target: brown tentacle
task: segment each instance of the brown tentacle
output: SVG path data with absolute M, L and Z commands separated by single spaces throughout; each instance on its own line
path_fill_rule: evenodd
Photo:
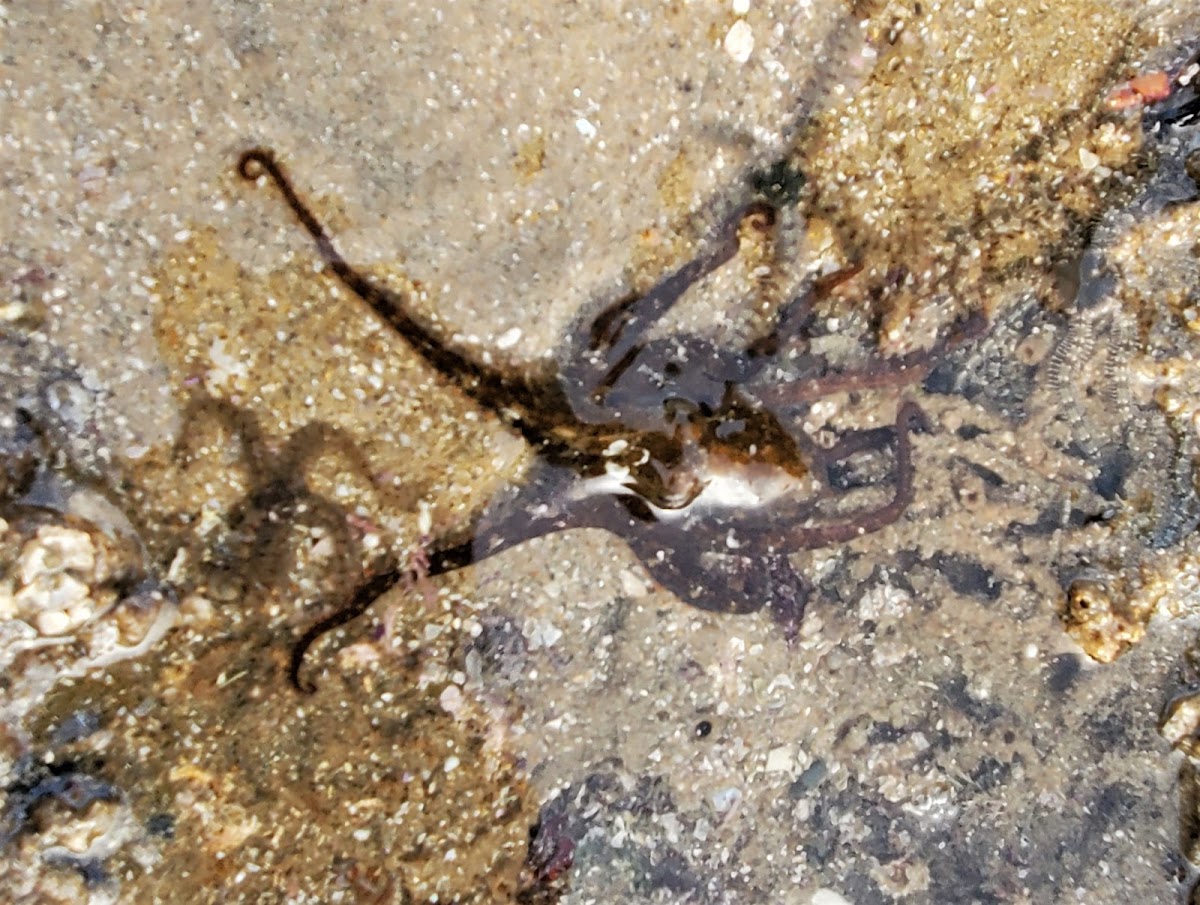
M 754 390 L 754 398 L 767 407 L 774 408 L 814 401 L 836 393 L 867 390 L 909 385 L 925 377 L 946 354 L 964 343 L 983 335 L 987 326 L 986 317 L 980 312 L 973 312 L 954 325 L 943 340 L 931 348 L 888 359 L 882 358 L 870 363 L 860 370 L 836 373 Z
M 740 250 L 739 235 L 742 225 L 748 223 L 762 233 L 774 227 L 777 217 L 775 209 L 764 201 L 754 201 L 738 209 L 719 226 L 712 248 L 667 275 L 644 294 L 623 299 L 599 314 L 592 322 L 586 336 L 575 342 L 580 346 L 561 378 L 565 384 L 586 390 L 571 400 L 577 416 L 595 424 L 612 420 L 612 412 L 602 404 L 606 395 L 643 350 L 645 335 L 694 285 L 732 260 Z M 601 352 L 601 359 L 598 363 L 588 352 Z
M 749 360 L 768 359 L 776 355 L 785 343 L 792 339 L 806 328 L 816 302 L 828 296 L 834 289 L 855 276 L 864 268 L 857 264 L 816 278 L 804 291 L 782 307 L 777 314 L 772 328 L 745 347 Z
M 897 521 L 912 502 L 914 490 L 913 481 L 915 470 L 912 460 L 911 432 L 915 430 L 929 430 L 928 421 L 923 411 L 913 402 L 907 401 L 901 404 L 894 427 L 895 491 L 892 499 L 879 508 L 849 515 L 844 521 L 818 525 L 783 527 L 767 533 L 772 542 L 785 549 L 811 549 L 850 541 L 863 535 L 873 533 Z
M 528 540 L 571 528 L 586 527 L 603 527 L 616 531 L 628 527 L 628 521 L 613 517 L 620 509 L 617 499 L 612 497 L 599 497 L 579 501 L 558 516 L 531 519 L 520 505 L 514 505 L 511 512 L 493 525 L 473 526 L 468 540 L 435 548 L 429 555 L 428 563 L 420 572 L 425 577 L 444 575 L 486 560 Z M 400 568 L 395 562 L 391 562 L 365 579 L 339 609 L 311 625 L 293 645 L 289 669 L 289 680 L 296 689 L 305 693 L 314 693 L 316 684 L 301 679 L 300 673 L 306 653 L 320 638 L 360 617 L 383 595 L 400 583 L 412 584 L 417 581 L 417 570 Z
M 288 674 L 290 683 L 301 692 L 311 694 L 317 690 L 314 682 L 302 680 L 300 673 L 307 650 L 322 636 L 361 616 L 380 597 L 411 574 L 406 570 L 390 567 L 366 579 L 340 609 L 311 625 L 293 645 Z
M 324 226 L 296 191 L 289 177 L 270 150 L 260 147 L 243 152 L 236 168 L 241 177 L 253 183 L 265 175 L 276 188 L 314 242 L 320 256 L 338 279 L 396 331 L 424 360 L 448 381 L 454 383 L 479 404 L 495 412 L 536 446 L 553 445 L 555 441 L 548 435 L 545 419 L 538 416 L 539 407 L 545 404 L 545 396 L 557 390 L 552 383 L 505 377 L 454 350 L 411 314 L 406 298 L 362 274 L 347 262 L 337 249 Z

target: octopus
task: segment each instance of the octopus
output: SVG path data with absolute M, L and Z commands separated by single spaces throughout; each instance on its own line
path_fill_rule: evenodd
M 849 267 L 811 279 L 795 297 L 778 306 L 763 330 L 748 343 L 727 347 L 697 335 L 657 335 L 654 329 L 692 287 L 772 236 L 780 210 L 760 189 L 721 218 L 695 257 L 668 273 L 646 290 L 605 305 L 572 333 L 561 365 L 515 375 L 481 362 L 438 335 L 406 297 L 348 263 L 271 150 L 257 146 L 241 154 L 236 170 L 245 181 L 272 185 L 309 237 L 326 269 L 446 381 L 528 443 L 536 459 L 530 476 L 458 531 L 431 539 L 419 568 L 393 555 L 369 570 L 338 608 L 306 629 L 291 648 L 290 679 L 297 689 L 310 692 L 316 687 L 301 676 L 305 655 L 317 640 L 364 614 L 379 597 L 398 585 L 463 569 L 535 538 L 581 528 L 601 528 L 622 538 L 655 581 L 689 606 L 723 614 L 769 613 L 791 639 L 799 627 L 812 586 L 789 559 L 796 552 L 844 544 L 897 522 L 914 499 L 913 435 L 933 430 L 917 401 L 899 397 L 891 423 L 818 438 L 797 426 L 798 415 L 832 395 L 911 386 L 923 379 L 948 351 L 981 335 L 988 324 L 978 311 L 959 318 L 927 349 L 889 357 L 873 351 L 856 370 L 837 366 L 809 347 L 815 305 L 861 268 Z M 794 376 L 778 383 L 766 379 L 784 370 Z

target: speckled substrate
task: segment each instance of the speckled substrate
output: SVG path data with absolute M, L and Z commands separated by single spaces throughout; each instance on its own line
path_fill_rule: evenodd
M 1139 70 L 1177 63 L 1198 22 L 1146 3 L 756 3 L 253 6 L 208 13 L 181 3 L 1 10 L 0 276 L 5 280 L 3 449 L 16 464 L 47 454 L 13 415 L 18 403 L 42 421 L 69 499 L 116 505 L 147 550 L 124 551 L 179 590 L 176 628 L 146 656 L 55 682 L 102 653 L 99 628 L 69 644 L 27 649 L 28 633 L 0 634 L 5 674 L 1 891 L 33 901 L 535 901 L 773 903 L 1170 901 L 1189 872 L 1180 850 L 1177 775 L 1198 723 L 1184 707 L 1164 739 L 1156 713 L 1196 672 L 1190 658 L 1200 549 L 1175 523 L 1194 495 L 1196 213 L 1168 208 L 1136 115 L 1107 110 L 1106 92 Z M 801 200 L 782 225 L 792 285 L 812 268 L 864 263 L 828 311 L 893 353 L 924 346 L 962 310 L 986 310 L 994 331 L 915 389 L 936 429 L 916 439 L 917 499 L 905 518 L 880 534 L 795 559 L 818 586 L 798 642 L 790 647 L 767 618 L 700 614 L 653 587 L 622 540 L 596 531 L 554 535 L 454 576 L 398 589 L 308 657 L 315 696 L 287 686 L 288 641 L 338 601 L 382 546 L 420 555 L 421 536 L 459 529 L 528 464 L 524 446 L 448 388 L 326 278 L 278 199 L 235 178 L 236 154 L 259 142 L 277 149 L 349 258 L 407 287 L 460 346 L 512 368 L 551 357 L 583 313 L 693 255 L 717 215 L 745 196 L 748 174 L 782 160 L 808 176 Z M 711 332 L 728 318 L 733 287 L 715 280 L 670 326 Z M 822 415 L 838 427 L 888 419 L 895 396 L 830 399 Z M 127 646 L 168 606 L 133 595 L 110 614 Z M 543 849 L 569 837 L 575 865 L 521 864 L 540 813 Z M 38 526 L 12 517 L 0 555 L 12 581 Z

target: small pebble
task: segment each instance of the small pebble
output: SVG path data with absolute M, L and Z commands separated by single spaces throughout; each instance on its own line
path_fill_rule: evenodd
M 15 594 L 15 600 L 19 609 L 29 613 L 53 610 L 64 610 L 81 602 L 88 597 L 89 589 L 87 585 L 70 575 L 59 573 L 44 576 L 34 583 L 23 588 Z
M 460 689 L 455 685 L 451 684 L 446 687 L 439 696 L 439 703 L 443 710 L 451 715 L 457 715 L 463 706 L 463 695 Z
M 62 635 L 68 632 L 71 627 L 70 617 L 62 610 L 43 612 L 37 615 L 35 622 L 35 627 L 40 634 L 46 636 Z
M 0 619 L 12 619 L 17 617 L 17 606 L 12 592 L 12 588 L 10 584 L 6 582 L 0 582 Z
M 496 347 L 502 350 L 506 350 L 515 347 L 522 337 L 522 330 L 517 327 L 513 327 L 498 337 L 496 341 Z
M 53 525 L 44 525 L 38 529 L 36 537 L 25 544 L 19 559 L 19 576 L 22 584 L 32 584 L 39 576 L 66 571 L 89 572 L 95 568 L 95 550 L 90 536 L 85 532 Z
M 748 61 L 754 49 L 754 36 L 750 26 L 744 19 L 739 19 L 731 27 L 725 37 L 723 44 L 725 51 L 735 62 L 744 63 Z
M 734 807 L 742 799 L 742 794 L 738 788 L 734 787 L 728 787 L 712 794 L 711 799 L 714 809 L 719 813 L 725 813 Z
M 765 768 L 766 772 L 771 773 L 792 772 L 795 768 L 795 756 L 791 746 L 779 746 L 769 751 L 767 757 Z
M 811 905 L 853 905 L 850 901 L 838 893 L 828 888 L 817 889 L 811 899 Z

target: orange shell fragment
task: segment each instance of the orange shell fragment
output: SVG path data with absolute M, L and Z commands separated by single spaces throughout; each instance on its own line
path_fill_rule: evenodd
M 1162 100 L 1170 96 L 1172 88 L 1170 76 L 1164 71 L 1158 70 L 1141 74 L 1131 79 L 1125 84 L 1113 90 L 1106 99 L 1106 106 L 1113 110 L 1122 110 Z

